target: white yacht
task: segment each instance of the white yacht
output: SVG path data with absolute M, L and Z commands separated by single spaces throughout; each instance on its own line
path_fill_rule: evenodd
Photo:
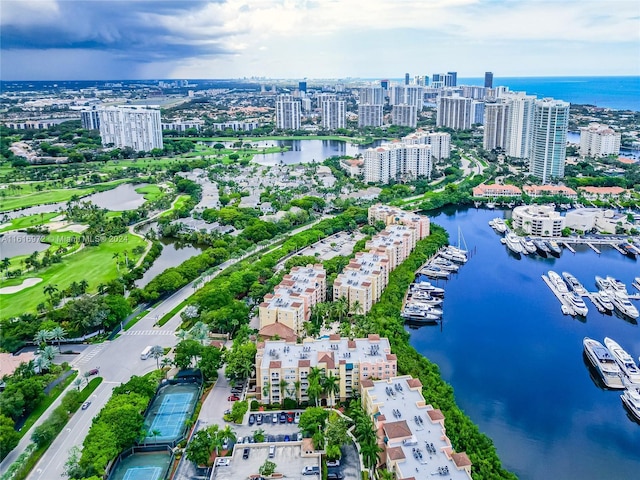
M 567 285 L 561 277 L 554 271 L 550 270 L 548 273 L 549 280 L 550 280 L 558 292 L 565 294 L 569 293 Z
M 621 396 L 621 398 L 624 404 L 635 418 L 640 422 L 640 385 L 629 385 Z
M 623 294 L 628 295 L 627 289 L 625 284 L 619 280 L 611 276 L 607 276 L 606 279 L 614 290 L 620 292 L 625 293 Z
M 429 282 L 422 281 L 414 284 L 413 292 L 424 291 L 422 292 L 427 292 L 432 296 L 444 296 L 444 289 L 437 287 L 433 285 Z
M 467 263 L 467 258 L 466 253 L 464 253 L 455 247 L 448 247 L 439 254 L 441 257 L 454 262 L 461 263 Z
M 436 306 L 442 304 L 443 300 L 440 298 L 431 296 L 428 292 L 417 291 L 412 293 L 410 299 L 424 303 Z
M 450 261 L 440 257 L 434 257 L 429 263 L 432 265 L 438 266 L 439 268 L 453 272 L 457 272 L 460 267 L 459 265 Z
M 587 291 L 581 283 L 573 275 L 568 272 L 562 272 L 562 275 L 572 291 L 581 296 L 586 295 Z
M 621 371 L 610 352 L 599 342 L 588 337 L 583 338 L 583 344 L 586 356 L 592 364 L 598 371 L 605 385 L 610 388 L 615 389 L 620 389 L 624 388 L 621 376 Z
M 625 375 L 627 376 L 631 383 L 640 384 L 640 370 L 632 358 L 619 344 L 609 337 L 605 337 L 604 342 L 606 347 L 611 353 Z
M 623 293 L 618 291 L 614 291 L 611 297 L 614 307 L 621 313 L 633 319 L 637 319 L 640 315 L 636 307 L 629 301 L 628 296 Z
M 613 290 L 613 287 L 610 282 L 606 279 L 602 277 L 596 275 L 595 280 L 596 284 L 599 290 L 604 291 Z
M 525 238 L 521 238 L 520 241 L 524 250 L 525 251 L 530 254 L 534 254 L 537 250 L 536 246 L 530 238 L 526 237 Z
M 615 308 L 611 300 L 611 296 L 605 291 L 603 290 L 593 294 L 593 296 L 598 303 L 607 311 L 611 311 Z
M 523 249 L 522 245 L 518 236 L 511 232 L 509 232 L 505 237 L 507 247 L 515 254 L 519 254 L 523 253 Z
M 588 312 L 588 308 L 585 303 L 581 296 L 577 295 L 575 292 L 570 292 L 563 295 L 564 299 L 570 306 L 576 314 L 582 316 L 586 316 Z
M 632 287 L 633 285 L 636 289 L 640 290 L 640 277 L 635 277 L 633 282 L 632 283 Z
M 498 217 L 494 219 L 493 218 L 493 223 L 492 227 L 499 233 L 505 233 L 507 229 L 507 227 L 503 219 Z

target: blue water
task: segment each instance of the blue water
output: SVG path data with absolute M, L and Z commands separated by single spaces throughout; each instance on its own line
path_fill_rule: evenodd
M 506 86 L 515 91 L 523 91 L 541 97 L 551 97 L 577 104 L 589 104 L 614 109 L 640 111 L 640 76 L 594 77 L 504 77 L 494 76 L 493 86 Z M 484 85 L 484 78 L 458 78 L 458 85 Z
M 549 270 L 572 272 L 589 290 L 595 291 L 594 275 L 612 275 L 624 281 L 630 290 L 633 277 L 640 275 L 640 264 L 605 246 L 600 256 L 585 246 L 574 255 L 565 249 L 560 258 L 522 257 L 519 261 L 509 254 L 486 222 L 503 213 L 499 211 L 467 209 L 457 211 L 447 210 L 431 219 L 447 229 L 452 243 L 456 243 L 460 226 L 469 249 L 474 253 L 471 258 L 451 280 L 439 283 L 446 288 L 443 325 L 411 330 L 411 343 L 424 355 L 439 365 L 444 379 L 454 387 L 457 403 L 494 442 L 505 467 L 524 480 L 561 479 L 640 479 L 640 425 L 632 420 L 622 404 L 619 391 L 605 391 L 597 385 L 583 357 L 582 339 L 587 335 L 602 342 L 605 336 L 612 337 L 637 359 L 640 354 L 640 327 L 619 317 L 602 315 L 586 300 L 590 310 L 585 322 L 561 315 L 559 303 L 540 277 Z

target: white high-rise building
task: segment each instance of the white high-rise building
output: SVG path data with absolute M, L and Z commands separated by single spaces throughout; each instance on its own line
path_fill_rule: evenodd
M 531 143 L 530 165 L 529 173 L 542 180 L 543 185 L 554 178 L 564 178 L 564 169 L 566 157 L 566 145 L 570 103 L 550 98 L 546 98 L 542 100 L 535 100 L 534 109 Z
M 359 104 L 380 105 L 384 105 L 384 91 L 382 87 L 364 87 L 359 90 Z
M 321 93 L 316 96 L 317 101 L 317 105 L 320 112 L 322 112 L 324 103 L 329 101 L 333 101 L 337 100 L 337 98 L 336 94 L 325 93 Z
M 378 127 L 382 125 L 383 113 L 383 106 L 380 104 L 376 105 L 368 104 L 360 104 L 358 107 L 358 127 L 364 127 L 369 126 Z
M 401 142 L 408 144 L 425 144 L 431 146 L 431 156 L 437 160 L 449 158 L 450 155 L 451 135 L 445 132 L 431 132 L 417 131 L 403 138 Z
M 393 105 L 392 116 L 392 124 L 400 126 L 405 126 L 409 127 L 416 128 L 417 124 L 417 109 L 415 105 L 403 104 Z
M 286 130 L 299 130 L 301 123 L 301 102 L 290 95 L 281 95 L 277 98 L 276 105 L 276 128 Z
M 405 98 L 405 85 L 393 85 L 389 91 L 389 104 L 393 106 L 402 104 L 406 103 Z
M 509 106 L 503 103 L 486 103 L 484 111 L 484 120 L 483 149 L 490 151 L 499 148 L 504 149 L 507 142 L 507 125 Z
M 484 120 L 484 113 L 485 103 L 481 101 L 477 101 L 473 100 L 471 109 L 472 111 L 472 124 L 483 124 Z
M 621 137 L 621 133 L 615 131 L 608 126 L 597 123 L 592 123 L 587 127 L 580 127 L 580 154 L 584 156 L 597 157 L 612 155 L 619 155 L 620 151 Z
M 410 85 L 405 87 L 405 103 L 407 104 L 416 106 L 417 110 L 420 111 L 424 108 L 424 87 L 417 85 Z
M 112 145 L 116 147 L 130 147 L 137 151 L 149 151 L 156 148 L 162 149 L 163 145 L 161 119 L 160 110 L 145 107 L 123 106 L 102 107 L 99 111 L 99 128 L 103 146 Z
M 92 106 L 91 108 L 87 109 L 81 111 L 81 121 L 83 129 L 92 130 L 99 130 L 100 125 L 99 114 L 99 108 L 96 106 Z
M 504 94 L 500 97 L 508 106 L 508 116 L 505 152 L 508 156 L 518 158 L 528 159 L 530 154 L 531 146 L 531 131 L 533 118 L 534 104 L 536 97 L 532 95 L 528 95 L 524 92 L 509 92 Z
M 475 112 L 472 108 L 472 99 L 456 96 L 439 96 L 437 103 L 437 111 L 436 126 L 442 126 L 458 130 L 470 129 L 474 119 L 473 115 Z
M 346 110 L 345 101 L 339 100 L 330 100 L 322 102 L 322 128 L 328 130 L 335 130 L 341 128 L 346 128 Z
M 424 177 L 430 178 L 432 166 L 431 153 L 431 146 L 424 144 L 416 144 L 397 143 L 393 144 L 385 144 L 376 148 L 367 149 L 363 154 L 364 166 L 364 182 L 387 183 L 391 180 Z

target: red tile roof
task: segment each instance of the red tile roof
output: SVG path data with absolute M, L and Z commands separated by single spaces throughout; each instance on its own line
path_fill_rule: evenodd
M 391 448 L 387 448 L 387 456 L 390 460 L 394 460 L 405 459 L 406 457 L 404 454 L 403 449 L 400 447 L 389 447 Z
M 431 420 L 434 422 L 440 421 L 445 419 L 444 415 L 440 409 L 434 409 L 432 410 L 428 410 L 427 413 Z
M 456 465 L 460 468 L 467 467 L 472 465 L 472 463 L 469 458 L 465 452 L 460 452 L 462 453 L 456 453 L 452 454 L 452 459 Z
M 407 437 L 411 437 L 412 433 L 405 419 L 400 421 L 392 422 L 388 422 L 383 425 L 383 428 L 387 437 L 391 440 L 392 439 Z

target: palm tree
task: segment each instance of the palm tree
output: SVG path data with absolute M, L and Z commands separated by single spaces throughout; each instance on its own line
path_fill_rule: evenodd
M 39 355 L 34 358 L 34 364 L 36 368 L 37 366 L 38 371 L 41 372 L 48 371 L 50 368 L 52 363 L 51 360 L 43 355 Z
M 45 346 L 41 351 L 41 355 L 51 361 L 59 354 L 59 350 L 57 347 L 53 346 Z
M 351 311 L 356 315 L 362 315 L 364 311 L 364 307 L 363 306 L 359 300 L 355 300 L 352 305 L 351 307 Z
M 4 271 L 8 272 L 10 265 L 10 259 L 5 257 L 0 262 L 0 271 Z
M 300 405 L 301 399 L 301 381 L 297 380 L 293 383 L 296 393 L 296 401 L 298 406 Z
M 263 398 L 268 398 L 270 397 L 269 392 L 270 394 L 270 386 L 271 386 L 269 381 L 267 381 L 263 384 L 262 389 L 262 394 Z
M 156 441 L 156 437 L 161 434 L 161 431 L 156 429 L 152 429 L 150 433 L 150 436 L 152 436 L 154 440 L 154 444 Z
M 219 434 L 223 441 L 226 440 L 235 442 L 237 439 L 235 432 L 230 426 L 231 425 L 226 425 L 223 429 L 219 431 Z
M 150 352 L 150 356 L 151 356 L 155 359 L 156 359 L 158 370 L 160 367 L 160 359 L 164 354 L 164 348 L 158 345 L 154 345 L 156 346 L 153 346 Z
M 55 327 L 49 332 L 52 340 L 56 340 L 58 343 L 58 348 L 60 348 L 60 344 L 62 340 L 66 340 L 66 331 L 60 326 L 56 326 L 58 327 Z
M 119 263 L 120 253 L 115 251 L 112 257 L 114 259 L 116 259 L 116 263 L 118 274 L 119 272 Z
M 361 449 L 360 451 L 362 458 L 364 466 L 370 470 L 371 472 L 370 478 L 372 478 L 376 468 L 378 461 L 378 453 L 382 451 L 380 447 L 375 443 L 365 443 L 361 445 Z
M 334 375 L 330 370 L 328 374 L 324 380 L 323 390 L 330 396 L 331 400 L 331 406 L 335 405 L 335 397 L 340 391 L 339 377 Z
M 45 286 L 44 286 L 43 290 L 44 294 L 49 296 L 49 299 L 52 306 L 53 304 L 53 297 L 56 292 L 58 292 L 58 288 L 56 284 L 49 284 Z
M 342 296 L 334 303 L 334 309 L 339 318 L 339 321 L 342 322 L 342 319 L 344 315 L 348 313 L 349 309 L 349 305 L 348 301 L 346 297 Z
M 107 285 L 103 283 L 100 283 L 97 287 L 98 293 L 101 295 L 103 295 L 105 292 L 107 288 Z
M 73 381 L 73 386 L 79 391 L 83 383 L 83 380 L 80 376 Z
M 34 343 L 39 346 L 41 347 L 47 343 L 47 342 L 53 338 L 52 336 L 52 332 L 51 332 L 47 330 L 39 330 L 34 337 Z
M 87 289 L 88 289 L 89 285 L 88 281 L 85 279 L 83 279 L 79 282 L 78 287 L 79 289 L 82 294 L 86 293 Z
M 285 396 L 285 390 L 288 384 L 288 383 L 286 380 L 282 379 L 279 383 L 280 391 L 281 401 L 284 400 Z
M 209 326 L 203 322 L 199 321 L 190 329 L 189 333 L 191 337 L 195 340 L 199 341 L 200 343 L 204 345 L 208 339 L 209 331 Z
M 187 339 L 190 338 L 190 332 L 182 329 L 177 331 L 176 332 L 175 334 L 179 341 L 182 341 Z

